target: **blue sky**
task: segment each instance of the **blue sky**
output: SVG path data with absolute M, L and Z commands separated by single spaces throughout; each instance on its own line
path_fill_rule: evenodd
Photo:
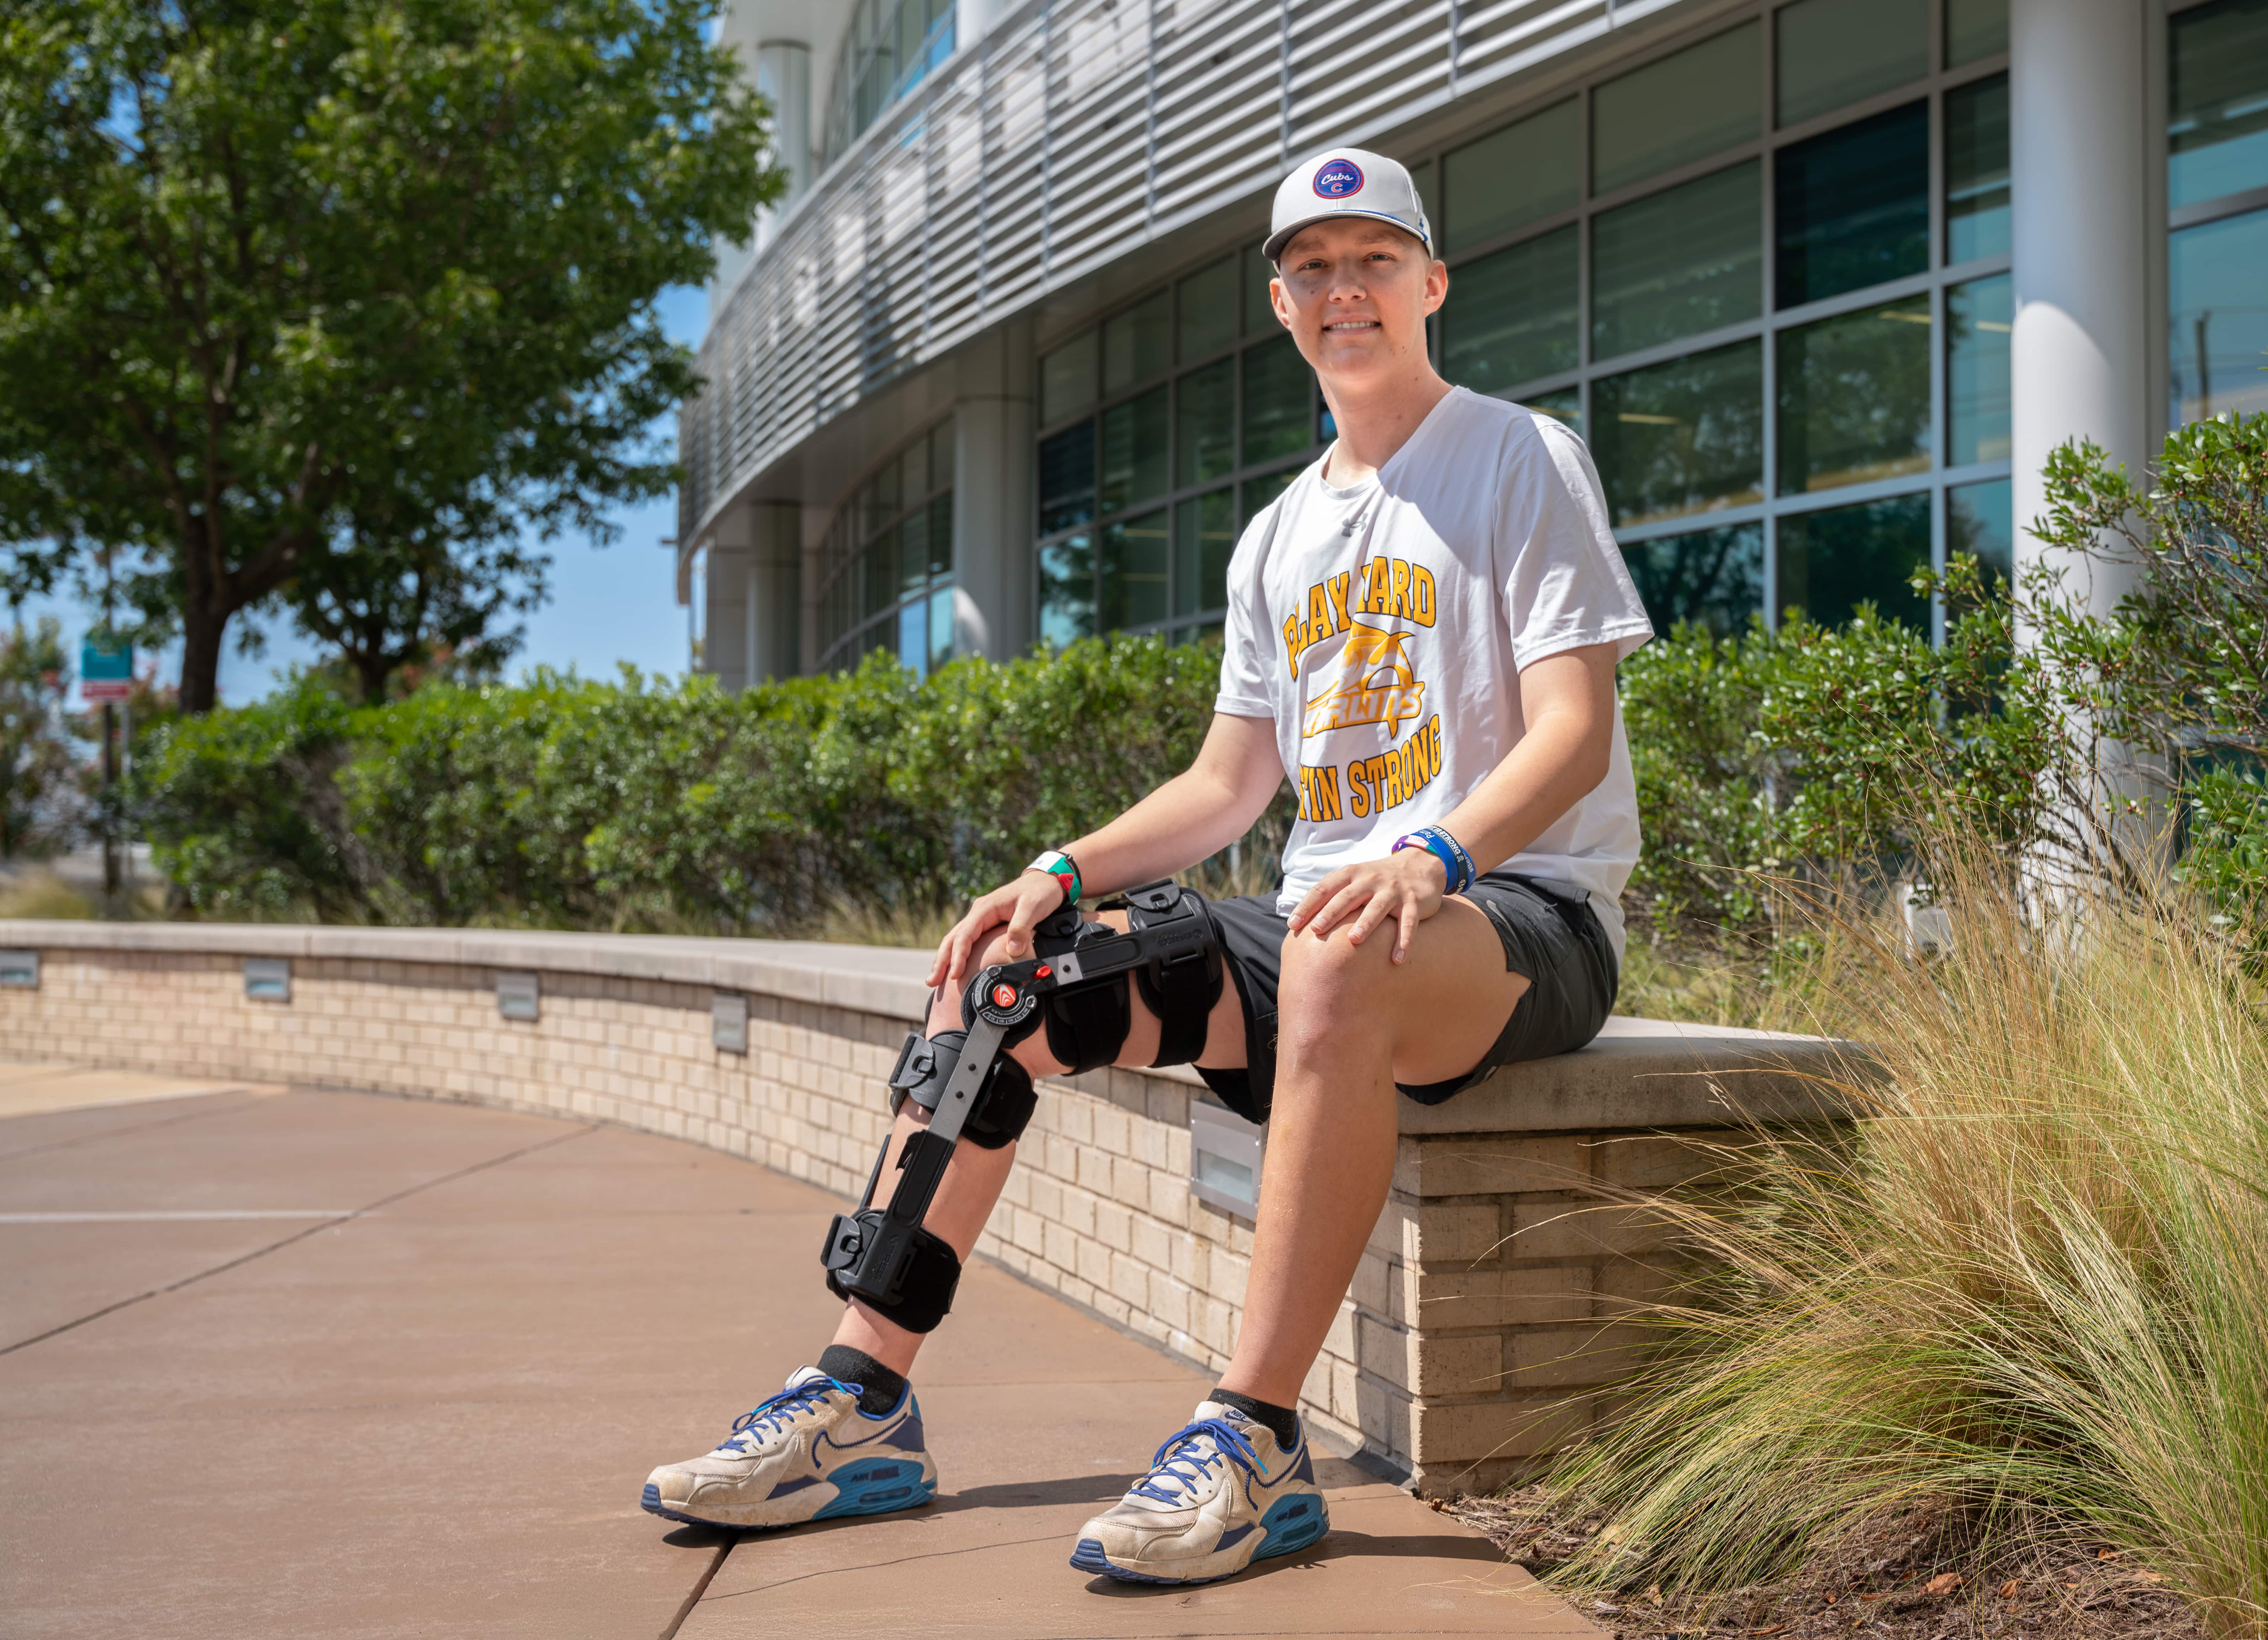
M 644 506 L 617 508 L 609 514 L 622 531 L 615 545 L 599 549 L 585 536 L 563 534 L 549 543 L 551 595 L 546 605 L 526 617 L 526 639 L 513 664 L 516 670 L 540 664 L 608 678 L 625 660 L 644 670 L 681 673 L 687 664 L 687 611 L 675 604 L 672 555 L 657 543 L 676 532 L 674 496 Z M 242 704 L 269 693 L 277 676 L 294 663 L 313 659 L 316 652 L 281 616 L 261 623 L 269 639 L 265 654 L 254 660 L 237 654 L 234 640 L 244 616 L 232 621 L 219 677 L 223 704 Z M 677 287 L 663 292 L 658 307 L 667 333 L 689 345 L 697 343 L 706 325 L 706 295 L 700 288 Z M 75 662 L 78 641 L 99 611 L 66 595 L 26 603 L 26 621 L 51 613 L 62 620 Z M 170 683 L 179 676 L 177 647 L 158 657 L 161 680 Z

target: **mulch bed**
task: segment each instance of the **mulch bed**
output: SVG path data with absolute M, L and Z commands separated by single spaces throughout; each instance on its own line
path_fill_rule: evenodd
M 1659 1640 L 1667 1636 L 1782 1636 L 1786 1640 L 1824 1640 L 1857 1634 L 1900 1640 L 1958 1640 L 2003 1636 L 2034 1640 L 2204 1640 L 2205 1630 L 2190 1609 L 2155 1578 L 2104 1547 L 2080 1540 L 2036 1545 L 1983 1561 L 1965 1522 L 1942 1511 L 1905 1510 L 1890 1514 L 1789 1577 L 1761 1586 L 1696 1595 L 1651 1588 L 1575 1597 L 1576 1608 L 1622 1640 Z M 1552 1518 L 1542 1509 L 1540 1490 L 1433 1503 L 1490 1538 L 1515 1562 L 1540 1577 L 1563 1563 L 1607 1525 L 1604 1521 Z

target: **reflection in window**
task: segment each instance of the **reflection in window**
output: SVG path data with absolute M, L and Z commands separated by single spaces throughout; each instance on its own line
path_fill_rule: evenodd
M 1593 218 L 1592 350 L 1594 358 L 1605 358 L 1754 317 L 1759 312 L 1759 171 L 1751 160 L 1602 213 Z
M 1094 428 L 1091 420 L 1065 430 L 1041 441 L 1037 457 L 1042 533 L 1050 533 L 1089 521 L 1094 513 Z
M 1846 623 L 1862 602 L 1872 602 L 1882 615 L 1922 631 L 1929 629 L 1929 603 L 1909 582 L 1931 563 L 1929 497 L 1925 493 L 1780 517 L 1775 606 L 1780 610 L 1796 609 L 1822 626 Z
M 1167 513 L 1161 510 L 1108 525 L 1101 534 L 1099 619 L 1102 631 L 1151 624 L 1167 618 L 1169 540 Z
M 2006 255 L 2010 249 L 2008 78 L 2004 73 L 1947 92 L 1944 99 L 1946 191 L 1946 263 L 1955 265 L 1982 257 Z
M 932 604 L 940 594 L 949 599 L 955 565 L 953 511 L 954 445 L 953 423 L 941 422 L 871 475 L 836 512 L 820 550 L 821 587 L 817 601 L 821 668 L 855 666 L 862 655 L 878 648 L 896 654 L 918 674 L 951 658 L 952 626 L 948 617 L 943 649 L 932 642 Z
M 1579 433 L 1583 430 L 1580 388 L 1570 387 L 1550 392 L 1531 395 L 1523 401 L 1528 408 L 1549 415 L 1572 427 Z
M 1091 538 L 1083 533 L 1041 548 L 1038 556 L 1041 638 L 1045 643 L 1059 647 L 1095 633 L 1094 564 Z
M 1607 193 L 1757 137 L 1762 72 L 1760 26 L 1752 21 L 1595 87 L 1592 94 L 1592 161 L 1594 193 Z
M 1572 225 L 1457 267 L 1442 314 L 1442 370 L 1448 380 L 1485 394 L 1576 367 L 1579 350 L 1577 228 Z
M 838 155 L 887 108 L 953 55 L 955 42 L 954 0 L 860 0 L 846 31 L 835 70 L 828 123 L 827 151 L 830 158 Z
M 1777 107 L 1778 124 L 1792 125 L 1924 77 L 1929 66 L 1926 0 L 1799 0 L 1775 13 L 1778 79 Z
M 2008 50 L 2008 0 L 1946 0 L 1944 18 L 1947 67 L 1956 68 Z
M 1248 337 L 1283 333 L 1283 326 L 1273 312 L 1270 285 L 1276 273 L 1273 266 L 1261 253 L 1259 246 L 1249 247 L 1243 255 L 1242 289 L 1243 330 Z
M 1105 395 L 1115 394 L 1163 372 L 1169 364 L 1171 290 L 1160 290 L 1145 300 L 1105 322 L 1102 331 L 1102 385 Z
M 1226 570 L 1237 537 L 1233 492 L 1226 488 L 1181 502 L 1176 508 L 1174 529 L 1173 613 L 1178 617 L 1225 607 Z
M 1101 418 L 1100 510 L 1107 513 L 1164 492 L 1168 486 L 1168 389 L 1163 385 L 1110 408 Z
M 2190 421 L 2231 410 L 2250 414 L 2268 409 L 2268 211 L 2258 211 L 2187 229 L 2169 236 L 2170 355 L 2173 365 L 2173 410 L 2176 421 Z
M 2222 0 L 2176 14 L 2169 21 L 2169 183 L 2171 206 L 2180 206 L 2268 184 L 2268 0 Z
M 1926 469 L 1930 466 L 1930 310 L 1926 294 L 1869 311 L 1845 314 L 1782 332 L 1778 341 L 1778 491 L 1784 495 L 1814 492 Z
M 1228 475 L 1234 466 L 1234 360 L 1225 358 L 1180 378 L 1175 388 L 1176 451 L 1174 483 L 1183 487 Z
M 1978 559 L 1989 580 L 2005 584 L 2013 577 L 2013 491 L 2010 480 L 2000 479 L 1953 488 L 1948 491 L 1948 554 L 1965 554 Z
M 1041 424 L 1051 425 L 1071 416 L 1083 414 L 1094 404 L 1097 395 L 1096 336 L 1091 330 L 1042 357 L 1041 363 Z
M 1248 465 L 1307 450 L 1314 440 L 1314 384 L 1313 375 L 1291 338 L 1287 336 L 1247 350 L 1240 356 L 1243 373 L 1242 462 Z
M 1926 270 L 1929 249 L 1928 104 L 1918 102 L 1778 150 L 1776 161 L 1778 304 L 1786 308 Z
M 1591 444 L 1616 526 L 1632 525 L 1762 500 L 1763 470 L 1762 344 L 1751 340 L 1594 382 Z
M 1694 623 L 1721 635 L 1740 632 L 1763 609 L 1764 531 L 1761 521 L 1649 539 L 1623 547 L 1631 573 L 1657 632 L 1666 633 L 1680 623 Z
M 2010 458 L 2010 350 L 2013 313 L 2012 277 L 2005 275 L 1949 287 L 1947 292 L 1947 462 L 1951 467 Z
M 1182 279 L 1178 285 L 1176 356 L 1181 363 L 1189 363 L 1228 347 L 1236 341 L 1238 323 L 1237 261 L 1230 255 Z
M 1454 252 L 1575 206 L 1578 190 L 1579 103 L 1572 98 L 1449 153 L 1444 160 L 1447 193 L 1446 220 L 1436 233 L 1442 249 Z

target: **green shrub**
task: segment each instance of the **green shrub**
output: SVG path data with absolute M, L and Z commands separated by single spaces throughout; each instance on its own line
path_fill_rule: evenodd
M 141 808 L 161 863 L 202 915 L 352 918 L 394 922 L 778 931 L 812 927 L 839 905 L 920 918 L 1006 878 L 1044 846 L 1094 828 L 1189 764 L 1210 722 L 1219 650 L 1130 639 L 1084 642 L 1050 658 L 958 661 L 924 683 L 877 656 L 854 674 L 792 680 L 727 695 L 704 677 L 668 684 L 628 671 L 614 684 L 541 672 L 515 687 L 432 684 L 389 705 L 354 710 L 308 681 L 256 705 L 187 722 L 165 733 L 143 771 Z M 1288 825 L 1287 798 L 1263 822 L 1254 846 L 1273 850 Z

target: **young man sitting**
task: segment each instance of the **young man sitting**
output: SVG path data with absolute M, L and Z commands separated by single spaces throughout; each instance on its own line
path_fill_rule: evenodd
M 963 985 L 989 964 L 1032 959 L 1035 928 L 1081 894 L 1122 890 L 1193 866 L 1246 834 L 1290 773 L 1301 797 L 1278 896 L 1199 903 L 1226 980 L 1211 1003 L 1161 1023 L 1151 987 L 1109 980 L 1117 1065 L 1188 1060 L 1229 1107 L 1270 1127 L 1246 1300 L 1233 1358 L 1190 1423 L 1167 1441 L 1151 1474 L 1079 1533 L 1071 1564 L 1129 1581 L 1204 1582 L 1311 1543 L 1329 1527 L 1295 1407 L 1390 1187 L 1400 1097 L 1437 1104 L 1502 1064 L 1575 1050 L 1598 1032 L 1615 1000 L 1623 937 L 1617 898 L 1639 849 L 1634 787 L 1615 691 L 1615 666 L 1651 636 L 1580 439 L 1551 417 L 1449 386 L 1430 365 L 1425 325 L 1448 288 L 1411 178 L 1393 160 L 1346 148 L 1317 156 L 1282 181 L 1268 241 L 1274 310 L 1318 375 L 1337 440 L 1247 528 L 1233 554 L 1218 713 L 1195 764 L 1116 819 L 975 902 L 936 955 L 929 1038 L 962 1029 Z M 754 1527 L 904 1507 L 933 1495 L 937 1479 L 907 1383 L 933 1315 L 915 1317 L 853 1296 L 829 1347 L 711 1454 L 653 1472 L 645 1506 L 669 1518 Z M 953 1150 L 924 1223 L 967 1260 L 1014 1163 L 1012 1134 Z M 1032 1078 L 1064 1072 L 1054 1020 L 1010 1050 Z M 932 1119 L 917 1097 L 902 1105 L 888 1156 Z

